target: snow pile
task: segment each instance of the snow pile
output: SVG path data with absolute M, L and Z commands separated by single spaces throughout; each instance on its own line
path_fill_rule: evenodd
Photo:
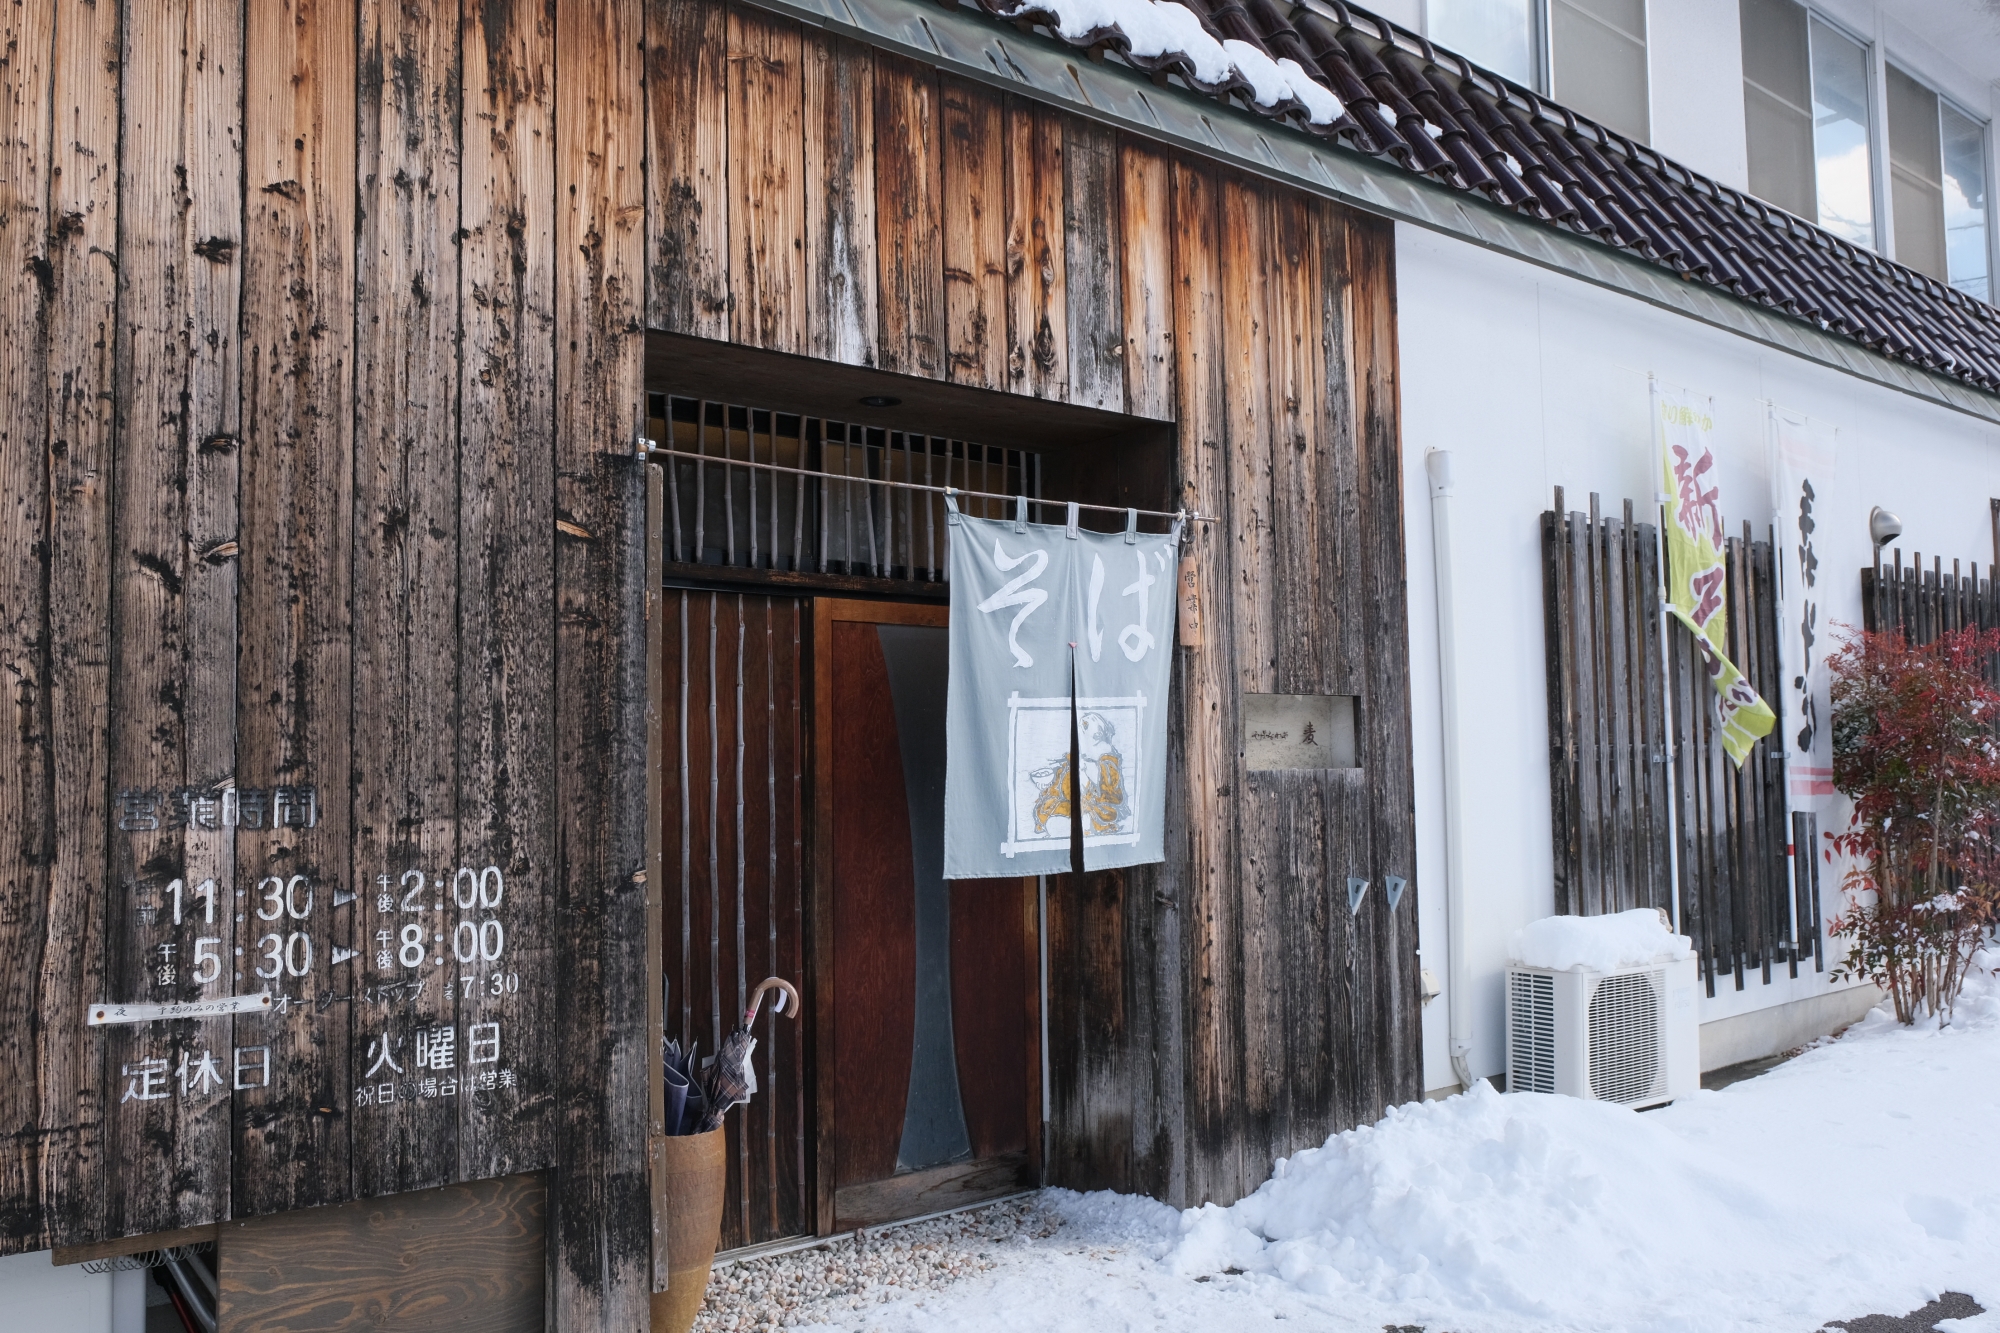
M 1531 923 L 1511 937 L 1509 959 L 1520 965 L 1561 971 L 1580 966 L 1602 970 L 1684 959 L 1693 953 L 1689 937 L 1673 933 L 1666 918 L 1657 909 L 1645 908 L 1598 916 L 1551 916 Z
M 1537 1093 L 1502 1096 L 1482 1081 L 1469 1095 L 1394 1109 L 1379 1125 L 1351 1131 L 1279 1164 L 1275 1178 L 1234 1207 L 1191 1210 L 1167 1267 L 1182 1276 L 1243 1269 L 1354 1310 L 1365 1304 L 1416 1321 L 1477 1319 L 1481 1330 L 1559 1328 L 1652 1331 L 1815 1328 L 1828 1319 L 1914 1308 L 1953 1286 L 2000 1307 L 2000 1198 L 1975 1183 L 2000 1172 L 2000 1143 L 1989 1127 L 2000 1092 L 2000 990 L 1984 955 L 1950 1029 L 1901 1029 L 1879 1008 L 1848 1037 L 1816 1048 L 1763 1077 L 1650 1114 Z
M 1333 1333 L 1378 1333 L 1385 1324 L 1472 1333 L 1806 1333 L 1836 1319 L 1916 1310 L 1947 1289 L 1968 1292 L 1993 1311 L 2000 1303 L 2000 1143 L 1992 1124 L 2000 1099 L 2000 956 L 1978 959 L 1951 1027 L 1902 1029 L 1880 1009 L 1839 1040 L 1822 1043 L 1764 1076 L 1648 1113 L 1536 1093 L 1500 1096 L 1485 1085 L 1445 1101 L 1414 1104 L 1279 1163 L 1273 1179 L 1236 1206 L 1175 1213 L 1150 1200 L 1049 1191 L 1042 1196 L 1063 1220 L 1054 1235 L 996 1253 L 997 1267 L 946 1290 L 871 1308 L 865 1320 L 823 1325 L 831 1330 L 1082 1333 L 1205 1333 L 1303 1327 Z M 1964 1327 L 2000 1330 L 1992 1315 Z
M 1057 30 L 1066 40 L 1077 41 L 1115 25 L 1124 35 L 1132 55 L 1149 61 L 1172 53 L 1187 57 L 1196 78 L 1209 86 L 1230 82 L 1232 71 L 1253 89 L 1256 102 L 1268 108 L 1293 99 L 1304 107 L 1312 124 L 1330 124 L 1342 114 L 1341 104 L 1331 91 L 1313 79 L 1294 59 L 1274 60 L 1250 44 L 1232 39 L 1218 41 L 1204 29 L 1194 12 L 1173 0 L 1031 0 L 1029 7 L 1049 13 L 1057 19 Z

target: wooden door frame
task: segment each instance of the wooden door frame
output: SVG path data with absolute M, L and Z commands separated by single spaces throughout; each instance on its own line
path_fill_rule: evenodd
M 651 1206 L 650 1292 L 666 1291 L 670 1267 L 667 1220 L 671 1203 L 666 1191 L 665 1126 L 665 1090 L 662 1056 L 667 1015 L 663 990 L 665 971 L 664 937 L 665 833 L 663 809 L 665 746 L 664 573 L 661 535 L 664 527 L 664 470 L 655 462 L 646 466 L 645 642 L 646 646 L 646 887 L 647 975 L 646 1020 L 648 1061 L 646 1158 Z

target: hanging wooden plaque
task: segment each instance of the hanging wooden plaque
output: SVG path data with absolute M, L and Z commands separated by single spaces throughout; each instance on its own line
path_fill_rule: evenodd
M 1204 642 L 1202 608 L 1199 587 L 1197 558 L 1191 554 L 1181 558 L 1178 576 L 1178 643 L 1184 647 L 1200 647 Z

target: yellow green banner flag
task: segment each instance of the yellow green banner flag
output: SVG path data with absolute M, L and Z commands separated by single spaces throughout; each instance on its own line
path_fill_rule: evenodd
M 1757 740 L 1774 730 L 1776 716 L 1727 657 L 1726 552 L 1715 459 L 1710 442 L 1714 422 L 1710 400 L 1655 385 L 1656 434 L 1662 459 L 1666 520 L 1668 610 L 1690 630 L 1716 694 L 1723 747 L 1739 769 Z

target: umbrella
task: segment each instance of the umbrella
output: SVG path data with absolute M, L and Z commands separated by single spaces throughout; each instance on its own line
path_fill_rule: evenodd
M 678 1042 L 662 1031 L 662 1048 L 665 1102 L 662 1123 L 664 1134 L 675 1135 L 693 1134 L 706 1108 L 695 1056 L 698 1043 L 691 1042 L 684 1052 Z M 671 1011 L 670 984 L 663 979 L 663 1014 Z
M 786 1013 L 788 999 L 791 1015 L 796 1021 L 800 1005 L 798 993 L 791 983 L 775 976 L 762 981 L 753 993 L 739 1028 L 723 1040 L 717 1055 L 709 1062 L 703 1088 L 707 1105 L 695 1132 L 708 1132 L 720 1127 L 726 1112 L 731 1106 L 745 1103 L 758 1090 L 751 1059 L 757 1041 L 751 1031 L 765 991 L 775 989 L 780 993 L 772 1005 L 774 1013 Z
M 676 1039 L 666 1038 L 663 1042 L 663 1054 L 665 1102 L 663 1122 L 667 1134 L 676 1135 L 693 1131 L 686 1118 L 691 1111 L 697 1120 L 705 1105 L 696 1081 L 693 1044 L 684 1055 Z

